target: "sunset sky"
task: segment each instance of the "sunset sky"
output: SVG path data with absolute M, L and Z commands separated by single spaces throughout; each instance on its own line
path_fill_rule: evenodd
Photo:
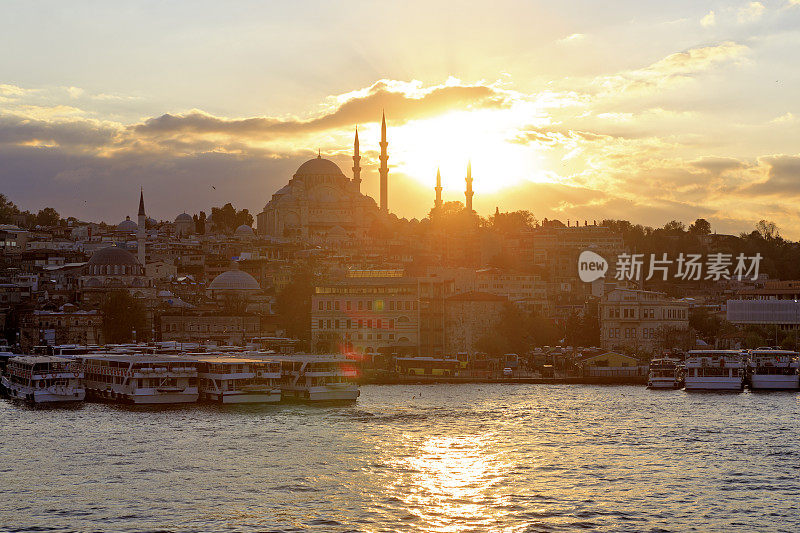
M 181 211 L 195 213 L 229 201 L 256 214 L 302 163 L 320 150 L 350 176 L 354 127 L 359 126 L 365 192 L 377 198 L 377 157 L 381 109 L 385 109 L 389 130 L 390 210 L 401 217 L 424 217 L 432 205 L 436 168 L 441 167 L 445 200 L 462 200 L 467 160 L 472 159 L 476 210 L 484 215 L 500 210 L 529 209 L 539 218 L 581 219 L 623 218 L 650 225 L 706 217 L 721 234 L 749 230 L 761 219 L 774 220 L 785 237 L 800 239 L 800 0 L 721 2 L 422 2 L 3 2 L 0 12 L 0 191 L 26 210 L 54 206 L 62 215 L 116 223 L 137 211 L 139 186 L 143 186 L 150 217 L 172 220 Z

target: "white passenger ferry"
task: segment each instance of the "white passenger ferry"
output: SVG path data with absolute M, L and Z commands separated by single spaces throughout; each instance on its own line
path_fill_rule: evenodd
M 667 357 L 652 359 L 649 366 L 648 383 L 648 388 L 655 389 L 673 389 L 680 388 L 683 384 L 682 366 L 680 365 L 678 360 Z
M 153 354 L 90 354 L 78 357 L 85 373 L 85 384 L 89 397 L 140 404 L 191 403 L 198 399 L 197 370 L 197 361 L 191 357 Z
M 85 397 L 85 391 L 83 383 L 83 373 L 79 365 L 67 359 L 51 356 L 16 356 L 9 359 L 2 380 L 2 384 L 8 395 L 13 398 L 38 403 L 83 401 Z
M 281 362 L 281 376 L 280 383 L 283 400 L 322 401 L 354 401 L 361 395 L 357 381 L 358 373 L 358 362 L 338 354 L 326 355 L 314 355 L 296 354 L 294 355 L 271 355 L 263 356 L 267 359 Z
M 227 404 L 232 403 L 272 403 L 281 401 L 281 391 L 279 382 L 281 377 L 281 362 L 246 357 L 211 355 L 194 356 L 198 363 L 199 391 L 201 399 Z
M 781 389 L 786 390 L 795 390 L 800 388 L 800 375 L 798 371 L 798 352 L 768 349 L 756 349 L 750 351 L 749 369 L 751 373 L 750 378 L 750 385 L 753 390 Z
M 685 364 L 686 369 L 685 390 L 690 391 L 715 390 L 732 390 L 741 391 L 744 385 L 745 363 L 740 352 L 733 350 L 693 350 L 688 352 Z

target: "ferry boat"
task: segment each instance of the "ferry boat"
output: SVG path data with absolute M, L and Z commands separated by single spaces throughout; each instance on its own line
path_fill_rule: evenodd
M 281 375 L 281 362 L 243 357 L 227 356 L 202 355 L 194 357 L 198 362 L 199 392 L 201 400 L 213 401 L 225 404 L 234 403 L 274 403 L 281 401 L 281 390 L 279 382 Z
M 737 350 L 693 350 L 688 352 L 685 364 L 686 369 L 685 384 L 685 390 L 690 391 L 717 390 L 731 390 L 742 391 L 744 384 L 745 365 L 742 355 Z
M 750 387 L 754 390 L 767 390 L 772 389 L 793 390 L 800 389 L 800 378 L 798 358 L 798 353 L 793 351 L 766 349 L 756 349 L 750 351 L 749 369 L 751 373 L 750 378 Z
M 297 354 L 284 356 L 272 355 L 264 358 L 280 362 L 281 366 L 280 386 L 283 400 L 320 401 L 354 401 L 361 395 L 356 379 L 358 375 L 357 362 L 338 354 L 326 355 L 312 355 Z
M 648 383 L 648 388 L 655 389 L 674 389 L 683 387 L 683 381 L 682 368 L 678 360 L 667 357 L 652 359 L 649 366 Z
M 90 398 L 102 399 L 139 404 L 157 404 L 190 403 L 196 402 L 199 394 L 197 380 L 198 376 L 197 361 L 191 357 L 153 354 L 89 354 L 78 358 L 85 373 L 85 387 Z
M 82 381 L 84 376 L 80 366 L 67 359 L 51 356 L 16 356 L 9 359 L 4 373 L 2 377 L 2 385 L 8 395 L 12 398 L 37 403 L 68 402 L 81 401 L 85 400 L 85 390 Z

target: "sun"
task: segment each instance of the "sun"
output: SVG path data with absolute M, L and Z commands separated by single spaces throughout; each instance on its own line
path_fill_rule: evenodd
M 411 121 L 392 129 L 390 141 L 394 148 L 392 156 L 396 169 L 430 187 L 434 187 L 437 168 L 441 171 L 443 191 L 444 196 L 463 193 L 468 161 L 472 162 L 473 187 L 476 193 L 497 191 L 517 184 L 525 180 L 540 181 L 542 176 L 542 156 L 529 146 L 513 142 L 514 131 L 518 131 L 520 118 L 506 109 L 486 109 L 471 111 L 455 111 L 432 118 Z

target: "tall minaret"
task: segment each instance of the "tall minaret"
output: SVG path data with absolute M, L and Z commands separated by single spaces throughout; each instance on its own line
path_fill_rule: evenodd
M 388 158 L 387 149 L 388 143 L 386 140 L 386 131 L 385 112 L 382 116 L 381 135 L 381 140 L 380 145 L 381 149 L 380 162 L 380 209 L 382 213 L 388 213 Z
M 467 211 L 471 213 L 473 211 L 472 200 L 474 194 L 472 189 L 472 185 L 473 179 L 471 175 L 471 161 L 468 161 L 467 175 L 466 180 L 466 189 L 465 193 L 466 201 L 466 207 Z
M 146 217 L 143 196 L 143 187 L 140 191 L 140 200 L 138 214 L 137 243 L 137 258 L 143 269 L 144 269 L 146 260 L 145 253 L 146 229 Z
M 435 192 L 436 192 L 435 203 L 435 207 L 438 208 L 442 206 L 442 199 L 441 194 L 442 190 L 441 181 L 440 171 L 437 167 L 437 174 Z
M 361 179 L 360 175 L 361 171 L 360 162 L 361 157 L 360 154 L 359 142 L 357 126 L 355 132 L 354 148 L 354 152 L 353 159 L 354 165 L 352 169 L 353 171 L 353 182 L 355 186 L 357 191 L 360 192 Z

